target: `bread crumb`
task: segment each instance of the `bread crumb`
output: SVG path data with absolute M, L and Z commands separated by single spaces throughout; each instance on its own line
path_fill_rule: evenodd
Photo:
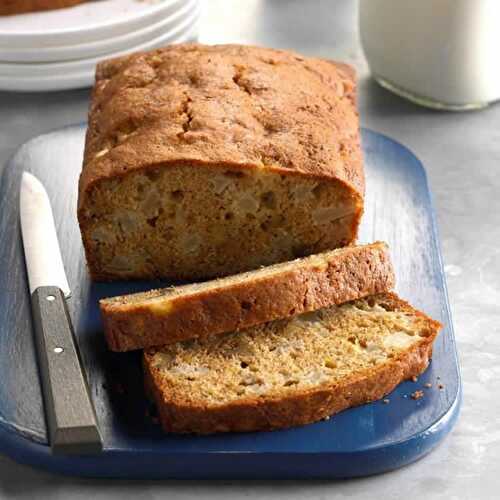
M 386 398 L 387 399 L 383 399 L 383 404 L 389 404 L 390 400 Z
M 430 388 L 432 387 L 432 383 L 425 383 L 424 386 L 426 388 Z
M 413 376 L 411 380 L 414 382 L 417 382 L 418 381 L 418 377 L 417 376 Z
M 445 386 L 442 384 L 438 384 L 438 388 L 441 390 L 444 389 Z
M 330 419 L 330 416 L 326 416 L 326 418 L 325 416 L 323 420 L 327 421 L 328 420 Z
M 415 400 L 416 400 L 420 399 L 424 397 L 424 392 L 422 390 L 418 390 L 411 394 L 411 398 Z

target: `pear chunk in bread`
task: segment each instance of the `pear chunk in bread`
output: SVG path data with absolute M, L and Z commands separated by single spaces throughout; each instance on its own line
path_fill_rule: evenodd
M 433 344 L 441 325 L 415 309 L 392 293 L 385 293 L 273 322 L 235 333 L 184 342 L 145 351 L 143 360 L 147 388 L 156 403 L 163 428 L 168 432 L 205 434 L 219 432 L 269 430 L 312 423 L 348 408 L 379 399 L 393 390 L 399 383 L 422 373 L 426 368 L 432 353 Z

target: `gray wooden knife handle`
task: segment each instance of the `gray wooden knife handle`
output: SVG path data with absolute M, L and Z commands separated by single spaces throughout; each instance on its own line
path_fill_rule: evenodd
M 97 423 L 95 412 L 76 346 L 71 321 L 64 296 L 59 288 L 46 286 L 34 290 L 32 297 L 32 306 L 39 366 L 42 383 L 46 419 L 52 451 L 57 454 L 80 454 L 97 453 L 102 450 L 102 442 Z

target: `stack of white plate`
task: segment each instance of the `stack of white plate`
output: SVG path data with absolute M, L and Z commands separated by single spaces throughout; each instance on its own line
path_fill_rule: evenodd
M 164 45 L 195 40 L 197 35 L 197 23 L 199 12 L 199 0 L 92 0 L 75 7 L 38 13 L 0 17 L 0 90 L 25 91 L 48 91 L 87 87 L 93 84 L 95 67 L 98 61 L 132 52 L 150 49 Z

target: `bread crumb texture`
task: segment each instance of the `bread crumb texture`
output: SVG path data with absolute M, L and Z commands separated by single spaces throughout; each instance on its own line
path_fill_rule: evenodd
M 95 279 L 164 277 L 188 279 L 218 277 L 350 244 L 355 238 L 363 207 L 364 183 L 353 72 L 348 66 L 323 60 L 306 58 L 294 53 L 247 46 L 179 45 L 107 61 L 98 66 L 90 112 L 79 198 L 79 219 L 89 266 Z
M 233 333 L 201 340 L 189 341 L 146 352 L 146 363 L 151 367 L 155 382 L 167 399 L 173 398 L 178 405 L 209 408 L 224 406 L 239 400 L 271 399 L 280 400 L 294 394 L 345 385 L 347 380 L 369 378 L 385 365 L 395 365 L 400 357 L 405 355 L 415 347 L 431 344 L 437 332 L 437 324 L 425 316 L 405 307 L 394 307 L 393 294 L 384 294 L 288 319 L 273 322 L 238 333 Z M 426 358 L 419 371 L 427 365 Z M 372 383 L 378 384 L 375 377 Z

